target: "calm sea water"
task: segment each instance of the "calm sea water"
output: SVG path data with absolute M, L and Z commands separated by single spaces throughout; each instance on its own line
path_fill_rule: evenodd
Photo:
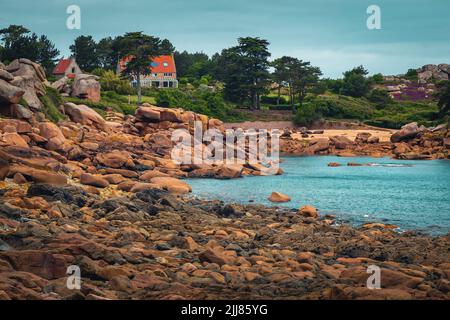
M 267 198 L 273 190 L 290 195 L 293 201 L 277 205 L 295 208 L 308 204 L 317 207 L 321 214 L 335 214 L 339 220 L 358 225 L 368 222 L 380 222 L 398 225 L 401 230 L 419 230 L 431 234 L 445 234 L 450 231 L 450 161 L 441 160 L 425 161 L 405 161 L 386 158 L 371 158 L 365 157 L 343 158 L 331 156 L 322 156 L 318 157 L 286 157 L 281 165 L 286 174 L 280 176 L 248 177 L 232 180 L 188 179 L 193 188 L 193 194 L 201 198 L 220 199 L 227 202 L 248 203 L 252 200 L 256 203 L 274 206 Z M 375 166 L 350 167 L 346 166 L 347 162 L 372 163 Z M 340 167 L 327 167 L 328 162 L 338 162 L 344 165 Z

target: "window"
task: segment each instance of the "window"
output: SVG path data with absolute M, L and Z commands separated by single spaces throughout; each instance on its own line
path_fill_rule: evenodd
M 151 62 L 151 67 L 157 67 L 158 65 L 158 63 L 156 62 Z
M 164 76 L 168 77 L 172 76 L 172 73 L 164 73 Z
M 170 65 L 166 62 L 164 62 L 163 65 L 164 67 L 168 67 Z

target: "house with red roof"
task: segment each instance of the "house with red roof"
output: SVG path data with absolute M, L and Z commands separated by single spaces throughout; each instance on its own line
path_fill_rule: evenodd
M 173 55 L 162 55 L 153 58 L 152 60 L 149 59 L 148 71 L 141 75 L 141 85 L 144 87 L 167 88 L 178 88 L 178 83 L 175 63 Z M 121 73 L 126 67 L 127 62 L 131 60 L 131 57 L 125 57 L 119 61 L 118 70 Z
M 69 78 L 74 78 L 76 74 L 81 74 L 82 72 L 77 63 L 76 62 L 75 58 L 72 57 L 67 59 L 63 58 L 59 61 L 57 65 L 54 69 L 52 74 L 58 79 L 62 78 L 66 76 Z

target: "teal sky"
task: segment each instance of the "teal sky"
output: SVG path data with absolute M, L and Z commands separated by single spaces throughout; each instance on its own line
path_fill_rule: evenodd
M 2 0 L 0 15 L 0 28 L 13 24 L 21 24 L 39 34 L 45 34 L 55 43 L 63 55 L 70 55 L 69 46 L 78 35 L 91 35 L 97 40 L 103 37 L 119 35 L 129 31 L 140 31 L 171 40 L 177 50 L 200 51 L 211 54 L 236 44 L 236 38 L 242 36 L 258 36 L 269 40 L 272 58 L 289 55 L 308 61 L 321 68 L 325 76 L 336 77 L 352 67 L 362 64 L 372 73 L 396 74 L 403 73 L 409 68 L 431 63 L 450 63 L 450 0 L 120 0 Z M 72 3 L 81 7 L 81 30 L 67 30 L 66 25 L 66 7 Z M 382 30 L 370 30 L 366 28 L 367 7 L 373 4 L 380 6 L 382 15 Z

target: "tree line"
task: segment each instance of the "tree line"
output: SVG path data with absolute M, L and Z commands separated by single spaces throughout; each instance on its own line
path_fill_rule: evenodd
M 390 98 L 386 92 L 371 89 L 373 83 L 379 83 L 384 80 L 380 73 L 369 78 L 368 71 L 362 66 L 357 67 L 343 73 L 343 79 L 320 79 L 322 73 L 319 67 L 313 66 L 309 62 L 293 57 L 285 56 L 272 60 L 268 41 L 257 37 L 241 37 L 237 39 L 237 44 L 210 57 L 202 52 L 188 53 L 187 51 L 179 52 L 168 39 L 162 39 L 139 32 L 129 32 L 119 36 L 102 38 L 97 43 L 92 36 L 84 35 L 77 37 L 69 48 L 81 69 L 86 72 L 92 72 L 96 69 L 115 71 L 119 60 L 124 57 L 132 57 L 121 74 L 125 77 L 132 78 L 137 81 L 138 103 L 141 102 L 140 76 L 150 73 L 149 61 L 158 55 L 173 54 L 177 68 L 177 75 L 180 82 L 194 82 L 208 84 L 215 82 L 223 82 L 223 95 L 226 100 L 254 110 L 261 110 L 261 97 L 273 89 L 278 92 L 276 104 L 280 104 L 281 92 L 288 92 L 289 102 L 295 113 L 297 106 L 301 106 L 308 92 L 319 93 L 329 90 L 335 93 L 356 97 L 367 97 L 381 103 L 388 103 Z M 39 36 L 22 26 L 12 25 L 0 30 L 0 61 L 9 62 L 17 58 L 27 58 L 41 64 L 50 75 L 60 55 L 59 49 L 44 35 Z M 441 101 L 446 100 L 447 96 L 441 96 L 440 105 L 449 106 Z

